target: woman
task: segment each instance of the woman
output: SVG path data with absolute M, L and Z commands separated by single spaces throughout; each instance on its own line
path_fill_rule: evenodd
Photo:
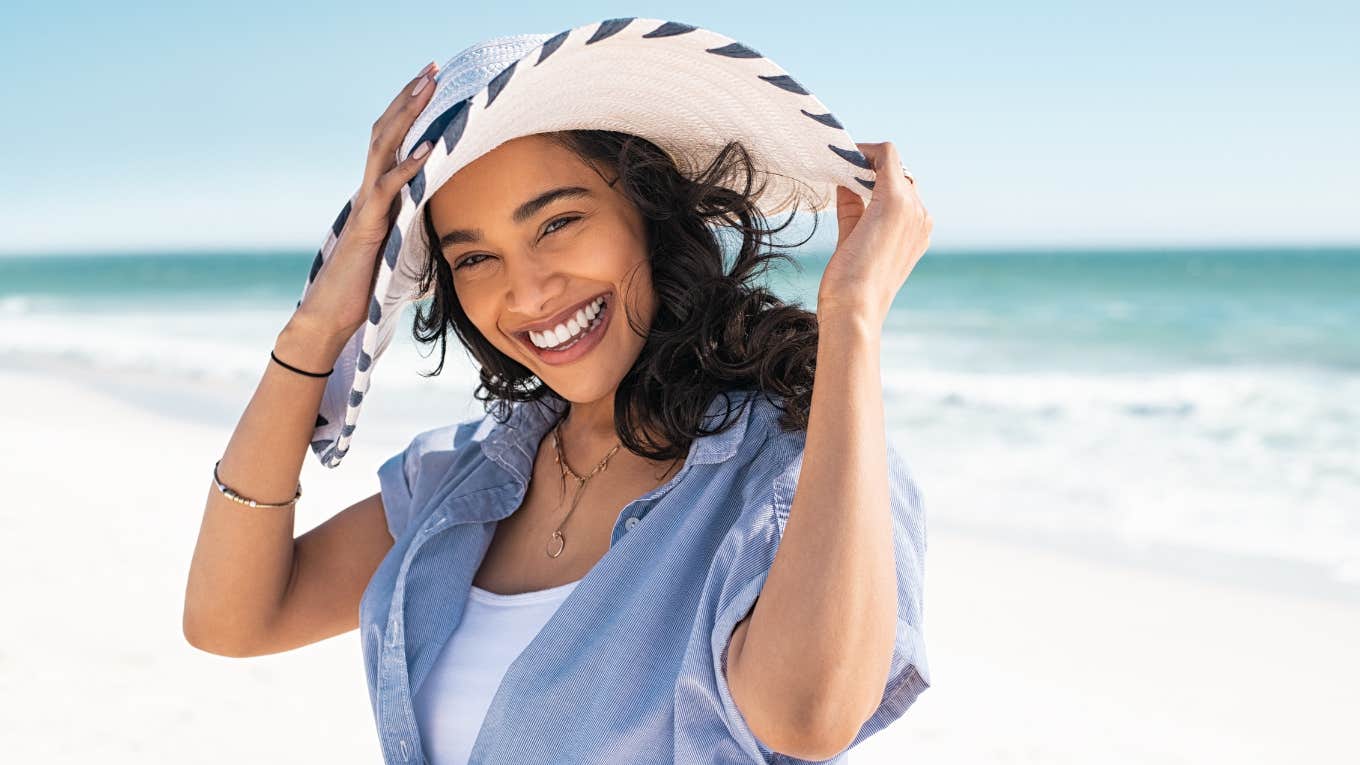
M 682 171 L 671 152 L 632 132 L 594 129 L 551 130 L 488 141 L 438 183 L 426 159 L 450 162 L 476 107 L 513 102 L 506 75 L 560 49 L 579 73 L 592 44 L 639 24 L 638 42 L 695 32 L 696 27 L 617 18 L 551 37 L 501 38 L 463 52 L 445 70 L 492 50 L 504 56 L 454 109 L 431 108 L 433 64 L 407 84 L 375 124 L 363 184 L 345 211 L 219 464 L 192 564 L 185 613 L 185 637 L 202 649 L 236 657 L 284 651 L 359 627 L 382 752 L 388 762 L 804 762 L 831 759 L 899 717 L 929 683 L 920 628 L 924 524 L 920 496 L 902 458 L 885 442 L 878 363 L 880 330 L 893 297 L 928 245 L 931 223 L 891 143 L 856 144 L 876 177 L 867 206 L 857 191 L 836 188 L 839 241 L 821 279 L 816 314 L 783 303 L 757 284 L 775 234 L 758 205 L 774 172 L 754 161 L 741 141 L 728 142 L 697 170 Z M 488 416 L 425 431 L 379 468 L 380 490 L 294 541 L 292 511 L 309 436 L 337 419 L 316 414 L 341 386 L 326 378 L 348 351 L 366 372 L 385 343 L 383 299 L 409 259 L 428 306 L 416 316 L 416 339 L 446 347 L 452 331 L 478 363 Z M 325 438 L 310 444 L 322 459 L 342 457 L 345 447 Z M 346 400 L 345 438 L 365 389 L 356 383 Z M 720 230 L 739 238 L 734 263 L 725 266 Z M 438 152 L 415 144 L 432 126 L 445 138 Z M 571 76 L 563 65 L 551 92 Z

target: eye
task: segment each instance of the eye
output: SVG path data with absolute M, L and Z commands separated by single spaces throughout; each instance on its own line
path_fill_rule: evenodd
M 548 223 L 545 228 L 544 235 L 556 232 L 567 226 L 564 225 L 558 228 L 552 228 L 554 224 L 559 223 L 569 224 L 570 223 L 579 220 L 581 216 L 563 216 Z
M 545 227 L 544 236 L 559 231 L 567 225 L 580 219 L 583 216 L 575 215 L 568 215 L 550 221 Z M 465 267 L 471 267 L 479 264 L 490 257 L 481 253 L 475 253 L 463 259 L 453 266 L 453 270 L 459 270 Z M 555 228 L 553 226 L 560 223 L 565 225 Z
M 483 261 L 475 259 L 480 258 L 484 259 L 490 256 L 478 253 L 477 253 L 460 260 L 458 264 L 453 267 L 455 271 L 461 269 L 467 266 L 474 266 Z

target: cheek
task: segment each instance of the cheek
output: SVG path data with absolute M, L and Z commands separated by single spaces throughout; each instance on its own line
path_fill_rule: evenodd
M 456 287 L 455 291 L 463 311 L 472 325 L 476 327 L 484 337 L 493 342 L 497 342 L 496 317 L 494 307 L 485 299 L 479 300 L 476 289 L 469 290 L 465 289 L 460 291 Z

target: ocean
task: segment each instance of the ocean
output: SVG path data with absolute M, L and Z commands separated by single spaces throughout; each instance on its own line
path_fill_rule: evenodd
M 882 367 L 889 436 L 904 454 L 927 502 L 930 524 L 1062 547 L 1111 558 L 1151 558 L 1207 576 L 1254 576 L 1267 586 L 1287 578 L 1311 588 L 1360 591 L 1360 249 L 1294 249 L 929 252 L 911 274 L 884 326 Z M 224 425 L 223 444 L 268 361 L 268 349 L 300 297 L 313 252 L 0 256 L 0 368 L 58 371 L 157 409 Z M 376 431 L 395 444 L 421 430 L 478 413 L 472 364 L 456 345 L 440 378 L 422 377 L 436 362 L 404 330 L 375 369 L 371 397 L 355 439 Z M 812 308 L 827 253 L 812 253 L 770 275 L 771 288 Z

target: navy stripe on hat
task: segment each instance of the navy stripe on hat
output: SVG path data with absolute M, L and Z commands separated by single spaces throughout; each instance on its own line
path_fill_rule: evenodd
M 734 58 L 762 58 L 761 54 L 747 46 L 738 42 L 734 42 L 721 47 L 707 49 L 707 52 Z
M 843 129 L 843 125 L 834 117 L 832 113 L 816 114 L 811 113 L 801 108 L 800 112 L 822 124 L 837 129 Z
M 426 183 L 425 172 L 425 168 L 424 165 L 408 183 L 409 193 L 413 203 L 418 204 L 422 201 L 424 195 Z
M 810 95 L 810 93 L 791 77 L 787 75 L 767 76 L 761 75 L 760 78 L 787 91 L 802 95 Z
M 589 45 L 612 36 L 620 31 L 633 21 L 635 17 L 611 19 L 601 22 L 595 33 L 584 44 Z
M 336 237 L 339 237 L 350 213 L 352 208 L 351 202 L 347 201 L 335 220 L 332 225 L 331 230 Z
M 568 37 L 570 30 L 567 30 L 556 35 L 543 43 L 539 59 L 535 63 L 536 66 L 548 58 L 551 54 L 557 50 Z
M 849 150 L 840 148 L 833 145 L 828 145 L 828 148 L 847 161 L 863 169 L 873 169 L 871 163 L 862 153 L 857 150 Z
M 516 68 L 517 62 L 512 62 L 506 68 L 492 79 L 486 87 L 488 94 L 484 108 L 489 107 L 512 76 Z
M 389 233 L 389 237 L 384 254 L 384 260 L 389 267 L 394 267 L 401 248 L 403 237 L 399 227 L 394 226 Z
M 694 31 L 697 27 L 690 25 L 672 21 L 668 21 L 656 29 L 641 36 L 646 39 L 673 36 L 683 34 Z

